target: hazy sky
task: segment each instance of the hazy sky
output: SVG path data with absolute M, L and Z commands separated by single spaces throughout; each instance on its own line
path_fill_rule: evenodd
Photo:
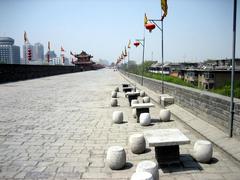
M 133 41 L 137 38 L 142 38 L 144 30 L 143 21 L 145 11 L 148 17 L 156 19 L 161 17 L 160 0 L 55 0 L 0 0 L 0 22 L 1 26 L 0 31 L 0 36 L 8 36 L 14 38 L 17 45 L 23 46 L 23 32 L 27 31 L 29 41 L 33 44 L 37 42 L 44 44 L 46 50 L 48 41 L 50 41 L 53 50 L 59 55 L 61 45 L 67 52 L 67 56 L 69 56 L 69 51 L 78 52 L 84 50 L 93 55 L 95 60 L 104 59 L 111 61 L 115 61 L 119 56 L 124 48 L 128 43 L 129 38 Z M 224 58 L 232 56 L 232 22 L 233 0 L 168 0 L 168 15 L 165 19 L 164 24 L 164 55 L 166 61 L 199 61 L 207 59 Z M 146 32 L 146 54 L 145 59 L 161 60 L 161 32 L 156 28 L 152 33 Z M 142 49 L 140 45 L 138 48 L 132 46 L 130 50 L 130 59 L 140 62 L 142 57 Z M 240 58 L 240 45 L 239 41 L 240 35 L 240 3 L 238 0 L 237 35 L 236 56 Z

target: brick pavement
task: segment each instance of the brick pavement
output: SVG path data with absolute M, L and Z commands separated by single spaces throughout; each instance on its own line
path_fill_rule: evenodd
M 178 128 L 191 140 L 191 144 L 180 146 L 181 156 L 181 164 L 177 164 L 166 166 L 159 168 L 160 179 L 192 179 L 196 180 L 205 179 L 239 179 L 240 173 L 240 167 L 219 150 L 214 148 L 213 160 L 211 164 L 203 164 L 195 162 L 190 155 L 195 141 L 203 138 L 197 134 L 176 119 L 164 123 L 157 120 L 160 107 L 151 108 L 151 115 L 154 120 L 151 126 L 145 127 L 141 127 L 132 116 L 132 112 L 128 105 L 128 102 L 121 91 L 119 94 L 119 107 L 110 107 L 110 99 L 111 91 L 117 86 L 124 82 L 124 80 L 119 73 L 104 69 L 106 70 L 84 72 L 50 77 L 38 79 L 5 84 L 0 84 L 0 179 L 129 179 L 135 170 L 137 163 L 142 160 L 154 160 L 154 150 L 149 148 L 146 153 L 139 155 L 135 155 L 131 153 L 128 147 L 128 138 L 131 134 L 149 129 L 164 128 Z M 117 171 L 110 170 L 106 165 L 105 159 L 107 148 L 113 145 L 121 145 L 126 149 L 127 155 L 127 165 L 125 169 Z M 124 113 L 124 124 L 114 124 L 111 122 L 113 110 L 122 110 Z

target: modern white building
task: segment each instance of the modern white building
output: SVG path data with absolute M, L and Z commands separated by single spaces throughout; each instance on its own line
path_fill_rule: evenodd
M 40 61 L 41 62 L 42 61 L 43 63 L 44 57 L 44 46 L 40 43 L 35 43 L 33 47 L 33 60 L 36 61 Z
M 9 64 L 20 64 L 20 47 L 14 45 L 14 39 L 13 39 L 9 37 L 0 37 L 0 63 Z

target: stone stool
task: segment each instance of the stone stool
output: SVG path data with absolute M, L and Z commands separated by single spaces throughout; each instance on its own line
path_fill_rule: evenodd
M 119 92 L 119 87 L 117 87 L 113 90 L 116 92 Z
M 159 180 L 159 177 L 158 166 L 155 162 L 147 160 L 145 161 L 143 161 L 138 164 L 136 170 L 136 172 L 148 172 L 152 174 L 154 180 Z
M 118 123 L 118 124 L 123 122 L 123 112 L 121 111 L 114 111 L 113 114 L 112 118 L 114 123 Z
M 136 108 L 132 109 L 132 113 L 134 119 L 135 118 L 137 117 L 136 111 Z
M 117 92 L 116 91 L 112 91 L 111 96 L 113 98 L 117 98 Z
M 140 154 L 144 152 L 146 148 L 146 144 L 145 139 L 143 135 L 144 134 L 134 134 L 132 135 L 131 135 L 129 139 L 129 143 L 132 153 L 136 154 Z
M 143 97 L 143 103 L 150 103 L 150 97 L 146 96 L 147 97 Z
M 153 180 L 152 174 L 148 172 L 136 172 L 131 176 L 131 180 Z
M 144 97 L 145 95 L 145 91 L 140 91 L 140 97 Z
M 118 104 L 118 102 L 116 98 L 112 98 L 111 101 L 111 105 L 112 107 L 116 107 Z
M 110 168 L 114 170 L 118 170 L 123 168 L 125 166 L 126 162 L 126 154 L 124 148 L 120 146 L 113 146 L 109 148 L 107 152 L 107 163 Z
M 137 99 L 133 99 L 132 101 L 131 99 L 131 105 L 136 104 L 140 103 L 139 102 Z
M 144 126 L 148 126 L 151 122 L 151 118 L 149 113 L 141 113 L 139 119 L 140 125 Z
M 212 143 L 210 141 L 204 140 L 199 140 L 195 142 L 193 152 L 193 156 L 198 162 L 205 163 L 209 163 L 212 157 L 213 150 Z
M 170 110 L 166 109 L 161 109 L 160 111 L 159 118 L 160 116 L 160 120 L 165 121 L 170 121 L 171 114 Z

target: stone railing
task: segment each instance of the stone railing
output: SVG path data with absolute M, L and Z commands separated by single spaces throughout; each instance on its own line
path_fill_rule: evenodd
M 217 127 L 226 132 L 228 132 L 228 125 L 230 117 L 230 98 L 228 97 L 209 92 L 174 84 L 170 83 L 164 82 L 164 92 L 174 97 L 174 103 L 184 108 L 195 115 Z M 158 80 L 153 79 L 144 77 L 143 81 L 143 85 L 149 89 L 157 93 L 161 94 L 162 88 L 162 82 Z M 235 105 L 234 126 L 233 130 L 234 134 L 240 137 L 240 99 L 235 99 Z M 121 72 L 136 82 L 141 84 L 142 77 L 134 74 L 123 72 Z

